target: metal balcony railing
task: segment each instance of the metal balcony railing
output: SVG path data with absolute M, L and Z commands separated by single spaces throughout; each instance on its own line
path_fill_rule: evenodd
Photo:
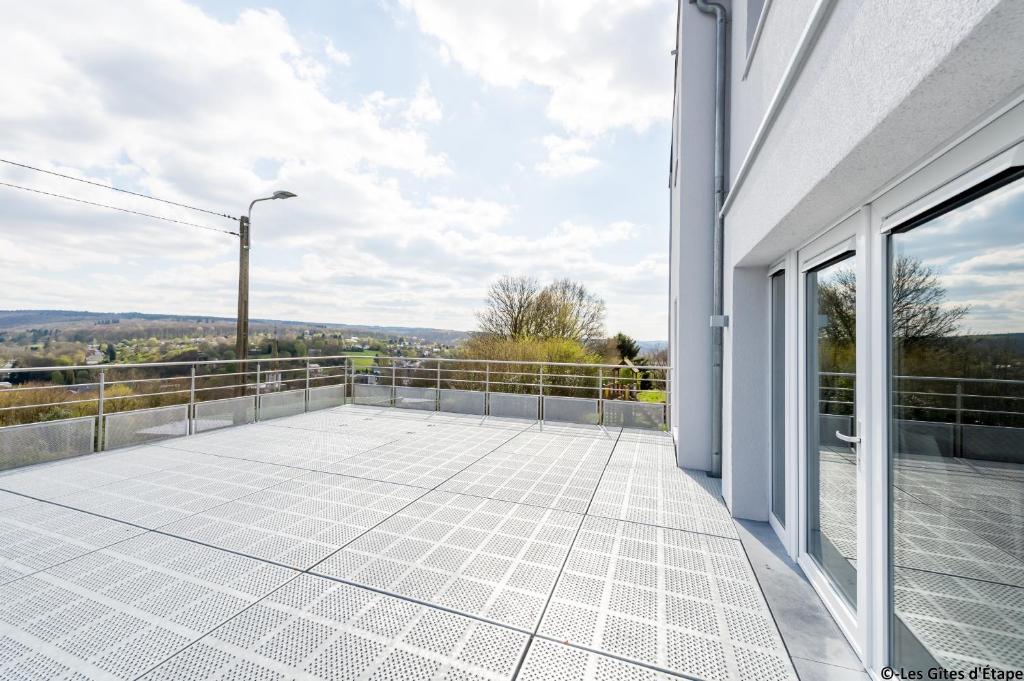
M 892 381 L 894 400 L 891 413 L 894 426 L 895 446 L 900 453 L 993 459 L 1024 464 L 1024 380 L 896 375 Z M 819 413 L 823 423 L 831 423 L 821 431 L 824 444 L 837 444 L 828 439 L 835 429 L 848 434 L 852 429 L 856 375 L 848 372 L 820 372 L 818 386 Z
M 391 357 L 347 354 L 335 356 L 131 364 L 7 368 L 0 372 L 13 386 L 0 390 L 0 469 L 186 435 L 352 403 L 388 407 L 629 427 L 663 429 L 668 427 L 669 366 L 643 366 L 638 371 L 617 365 L 521 361 Z

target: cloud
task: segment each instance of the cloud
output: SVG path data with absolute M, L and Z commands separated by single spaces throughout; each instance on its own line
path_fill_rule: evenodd
M 514 87 L 527 83 L 545 88 L 550 94 L 547 106 L 547 116 L 573 134 L 597 135 L 618 127 L 629 127 L 642 132 L 655 122 L 668 120 L 671 114 L 671 65 L 669 53 L 674 43 L 674 3 L 669 0 L 523 0 L 516 2 L 480 2 L 476 0 L 401 0 L 415 15 L 422 30 L 438 40 L 444 55 L 493 86 Z
M 337 49 L 334 45 L 332 40 L 328 39 L 325 46 L 324 51 L 327 57 L 333 62 L 342 66 L 350 66 L 352 62 L 351 57 L 348 53 Z
M 524 271 L 546 278 L 571 275 L 585 281 L 626 317 L 644 324 L 647 313 L 630 304 L 663 298 L 667 265 L 662 258 L 623 263 L 615 251 L 649 227 L 615 219 L 541 222 L 524 231 L 515 202 L 461 192 L 452 181 L 459 168 L 435 142 L 430 130 L 445 123 L 444 108 L 426 79 L 412 92 L 338 96 L 329 85 L 332 70 L 365 62 L 322 36 L 299 34 L 274 10 L 246 10 L 230 20 L 218 20 L 186 2 L 141 0 L 127 9 L 106 3 L 19 3 L 7 11 L 0 58 L 19 67 L 0 72 L 5 104 L 0 109 L 0 155 L 75 176 L 238 215 L 251 199 L 281 188 L 297 192 L 299 199 L 258 203 L 253 211 L 252 313 L 254 317 L 469 328 L 489 281 L 502 272 Z M 235 237 L 0 188 L 0 307 L 125 310 L 234 316 L 238 245 Z M 230 230 L 237 228 L 232 221 L 1 165 L 0 180 Z M 551 173 L 565 173 L 589 163 L 588 135 L 557 136 L 551 143 Z M 592 12 L 581 13 L 584 26 L 597 21 Z M 608 21 L 618 21 L 624 11 L 610 10 Z
M 548 153 L 548 158 L 534 167 L 546 177 L 559 177 L 575 175 L 591 170 L 599 165 L 600 161 L 596 158 L 586 154 L 594 144 L 591 139 L 579 137 L 565 138 L 554 135 L 548 135 L 543 139 L 543 143 Z

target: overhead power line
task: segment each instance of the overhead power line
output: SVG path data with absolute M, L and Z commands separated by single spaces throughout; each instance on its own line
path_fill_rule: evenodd
M 234 221 L 239 219 L 228 214 L 209 210 L 128 190 L 101 183 L 48 170 L 5 159 L 0 158 L 0 162 L 14 166 L 94 186 L 119 192 L 188 209 L 197 211 L 224 218 Z
M 181 225 L 237 236 L 238 232 L 223 229 L 189 222 L 142 212 L 68 196 L 0 181 L 0 186 L 4 186 L 47 196 L 63 199 L 97 207 L 105 208 L 121 212 L 164 221 Z

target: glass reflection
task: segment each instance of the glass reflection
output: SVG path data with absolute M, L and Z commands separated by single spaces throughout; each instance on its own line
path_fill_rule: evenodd
M 893 666 L 923 670 L 938 666 L 966 671 L 979 666 L 1024 669 L 1024 181 L 1008 174 L 996 186 L 963 198 L 891 237 L 889 273 L 890 323 L 892 357 L 890 383 L 891 422 L 889 452 L 891 470 L 892 642 Z
M 836 434 L 855 434 L 856 308 L 856 278 L 853 253 L 848 253 L 807 273 L 808 444 L 807 449 L 807 513 L 808 519 L 807 550 L 849 603 L 856 607 L 857 513 L 856 497 L 857 481 L 856 452 Z

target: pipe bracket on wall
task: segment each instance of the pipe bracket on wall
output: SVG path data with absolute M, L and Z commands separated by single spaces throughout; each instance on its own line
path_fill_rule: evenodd
M 729 315 L 713 315 L 709 317 L 710 321 L 710 328 L 727 328 L 729 325 Z

